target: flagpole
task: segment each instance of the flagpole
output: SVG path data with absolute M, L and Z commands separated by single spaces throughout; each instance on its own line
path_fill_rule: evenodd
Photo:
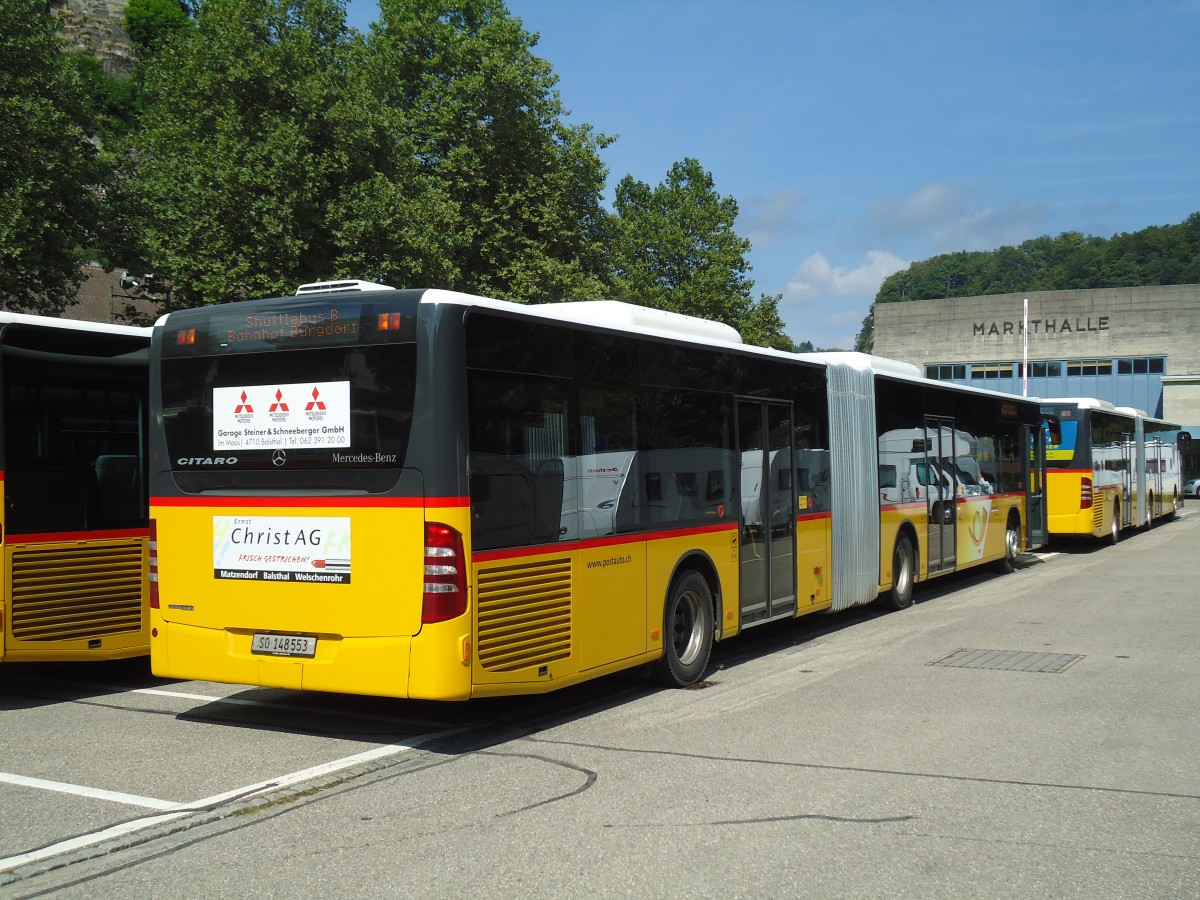
M 1024 298 L 1023 303 L 1023 317 L 1022 330 L 1023 346 L 1022 369 L 1022 396 L 1028 397 L 1028 344 L 1029 340 L 1028 335 L 1028 309 L 1029 303 L 1028 298 Z

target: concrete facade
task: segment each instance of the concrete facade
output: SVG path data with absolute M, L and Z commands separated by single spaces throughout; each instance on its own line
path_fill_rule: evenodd
M 1024 352 L 1024 299 L 1028 299 L 1028 361 L 1108 360 L 1137 357 L 1165 357 L 1165 370 L 1157 380 L 1161 387 L 1161 413 L 1164 418 L 1188 426 L 1200 425 L 1200 285 L 1183 285 L 1009 294 L 877 304 L 874 308 L 874 354 L 910 362 L 923 369 L 929 365 L 957 363 L 971 364 L 1020 363 Z M 1111 384 L 1113 397 L 1094 392 L 1086 395 L 1123 403 L 1115 388 L 1120 375 L 1093 382 L 1100 387 Z M 973 381 L 980 386 L 1006 390 L 1012 387 Z

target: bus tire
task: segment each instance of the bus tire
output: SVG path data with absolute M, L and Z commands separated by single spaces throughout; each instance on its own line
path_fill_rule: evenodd
M 1021 524 L 1019 514 L 1013 509 L 1009 514 L 1004 535 L 1004 554 L 998 564 L 999 571 L 1006 574 L 1014 572 L 1017 557 L 1020 551 L 1021 537 Z
M 1118 543 L 1120 539 L 1120 521 L 1119 517 L 1120 507 L 1118 503 L 1113 508 L 1109 535 L 1107 541 L 1109 545 L 1114 545 Z
M 914 548 L 909 534 L 902 530 L 897 536 L 893 552 L 892 577 L 892 588 L 882 599 L 886 608 L 897 610 L 905 609 L 912 604 L 916 577 L 916 568 Z
M 664 610 L 663 625 L 663 654 L 656 664 L 653 675 L 655 682 L 674 687 L 686 687 L 699 681 L 706 670 L 713 646 L 714 618 L 712 593 L 705 578 L 696 571 L 682 573 L 673 581 Z

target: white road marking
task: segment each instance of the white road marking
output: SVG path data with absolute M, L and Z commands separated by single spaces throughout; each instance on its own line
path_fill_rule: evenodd
M 128 834 L 196 812 L 234 798 L 246 798 L 342 770 L 357 765 L 410 751 L 426 742 L 450 733 L 449 731 L 425 735 L 409 744 L 389 744 L 272 779 L 241 787 L 189 803 L 174 803 L 70 785 L 54 782 L 43 782 L 39 779 L 24 779 L 20 776 L 0 776 L 0 780 L 90 797 L 128 802 L 141 801 L 134 804 L 165 810 L 161 814 L 144 817 L 24 853 L 0 859 L 0 872 L 80 849 Z
M 178 803 L 114 791 L 0 772 L 0 782 L 21 786 L 132 805 L 159 810 L 168 810 L 176 808 Z

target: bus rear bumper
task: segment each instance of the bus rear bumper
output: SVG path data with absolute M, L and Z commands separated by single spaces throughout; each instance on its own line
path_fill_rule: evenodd
M 212 629 L 158 620 L 151 644 L 151 667 L 155 676 L 299 690 L 351 693 L 403 698 L 408 697 L 409 665 L 411 637 L 370 637 L 346 639 L 334 636 L 318 636 L 315 657 L 309 658 L 253 654 L 250 649 L 253 633 L 249 631 Z

